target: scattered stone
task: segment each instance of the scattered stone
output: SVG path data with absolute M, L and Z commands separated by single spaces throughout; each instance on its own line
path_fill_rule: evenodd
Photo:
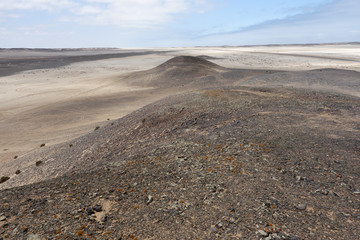
M 351 214 L 344 213 L 342 212 L 338 212 L 341 214 L 345 217 L 351 217 Z
M 153 198 L 150 194 L 147 198 L 146 204 L 148 205 L 153 202 Z
M 214 226 L 211 226 L 210 231 L 213 232 L 217 232 L 218 229 Z
M 34 234 L 30 234 L 27 239 L 28 240 L 40 240 L 42 239 L 38 236 L 40 235 Z
M 39 146 L 42 147 L 43 147 L 47 144 L 43 143 Z
M 88 207 L 87 209 L 86 207 L 86 211 L 88 215 L 91 215 L 95 213 L 93 209 Z
M 286 239 L 291 240 L 300 240 L 300 238 L 296 236 L 290 236 Z
M 93 208 L 93 210 L 97 212 L 101 212 L 102 210 L 102 206 L 100 205 L 95 205 Z
M 38 161 L 37 161 L 35 165 L 38 166 L 42 165 L 43 163 L 44 162 L 40 160 Z
M 105 222 L 106 222 L 108 218 L 107 215 L 105 215 L 99 220 L 104 223 Z
M 295 207 L 300 210 L 305 210 L 307 206 L 306 204 L 300 203 L 302 204 L 299 204 Z
M 269 234 L 263 230 L 258 230 L 256 233 L 261 236 L 263 237 L 267 237 Z
M 326 195 L 330 194 L 329 193 L 329 191 L 325 190 L 321 190 L 321 194 Z
M 18 170 L 14 173 L 17 175 L 21 173 L 21 170 Z
M 0 221 L 5 221 L 6 219 L 6 217 L 4 216 L 0 216 Z
M 329 193 L 330 194 L 337 197 L 340 196 L 335 192 L 330 190 Z
M 4 176 L 2 178 L 1 176 L 0 183 L 0 184 L 5 182 L 10 179 L 10 177 Z

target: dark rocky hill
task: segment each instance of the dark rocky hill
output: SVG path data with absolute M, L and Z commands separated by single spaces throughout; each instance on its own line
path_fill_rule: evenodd
M 130 74 L 125 76 L 125 80 L 130 84 L 141 86 L 166 88 L 167 87 L 180 87 L 178 86 L 195 88 L 212 87 L 222 85 L 231 85 L 235 82 L 241 81 L 247 78 L 273 73 L 278 71 L 255 70 L 239 69 L 228 69 L 215 64 L 205 59 L 205 57 L 179 56 L 173 58 L 162 64 L 152 69 Z
M 309 90 L 239 87 L 202 90 L 170 97 L 149 105 L 131 114 L 76 140 L 53 147 L 45 147 L 19 160 L 22 164 L 21 172 L 0 185 L 6 187 L 45 180 L 41 182 L 0 191 L 0 236 L 4 239 L 354 239 L 360 235 L 359 171 L 360 103 L 357 97 Z

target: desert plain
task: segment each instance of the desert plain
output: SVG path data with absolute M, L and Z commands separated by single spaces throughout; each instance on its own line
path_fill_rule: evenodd
M 359 234 L 360 220 L 359 203 L 360 115 L 360 43 L 338 44 L 198 47 L 143 49 L 0 49 L 0 176 L 10 177 L 0 185 L 3 190 L 0 211 L 4 217 L 0 225 L 0 239 L 26 239 L 31 236 L 35 239 L 75 239 L 169 239 L 173 232 L 179 234 L 177 239 L 330 239 L 349 239 Z M 65 212 L 54 213 L 53 196 L 58 201 Z M 118 186 L 106 176 L 125 182 L 127 189 Z M 46 211 L 59 226 L 50 227 Z M 238 193 L 247 209 L 235 204 Z M 75 207 L 70 212 L 68 204 L 73 201 Z M 177 189 L 180 193 L 174 193 L 165 187 Z M 50 230 L 41 228 L 46 221 Z M 332 200 L 311 199 L 318 196 Z M 14 208 L 8 209 L 14 199 Z M 28 225 L 33 221 L 37 224 L 33 227 Z M 122 217 L 117 219 L 115 213 Z
M 1 49 L 0 61 L 1 65 L 0 72 L 0 144 L 1 148 L 0 161 L 11 161 L 12 157 L 22 155 L 42 144 L 51 145 L 72 139 L 92 130 L 97 126 L 105 124 L 107 120 L 119 118 L 143 106 L 172 94 L 183 92 L 182 88 L 167 88 L 163 90 L 150 86 L 145 87 L 134 86 L 123 80 L 125 75 L 129 73 L 151 69 L 176 56 L 186 55 L 193 56 L 206 56 L 211 57 L 211 61 L 221 66 L 229 68 L 292 71 L 302 71 L 329 68 L 360 71 L 360 48 L 358 44 L 349 44 L 339 45 L 264 46 L 240 47 L 208 47 L 124 50 L 118 49 L 60 49 L 56 50 L 26 49 Z M 345 88 L 340 90 L 359 97 L 358 89 Z M 325 87 L 320 84 L 311 87 Z

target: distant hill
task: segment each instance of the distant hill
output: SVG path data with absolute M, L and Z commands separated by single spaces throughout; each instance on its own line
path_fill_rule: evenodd
M 162 64 L 150 70 L 133 73 L 126 76 L 125 80 L 130 84 L 149 87 L 174 87 L 183 86 L 197 88 L 212 87 L 222 85 L 230 85 L 237 81 L 240 81 L 245 78 L 267 74 L 278 71 L 255 70 L 237 69 L 231 69 L 225 68 L 206 60 L 204 56 L 197 57 L 189 56 L 179 56 L 173 58 Z

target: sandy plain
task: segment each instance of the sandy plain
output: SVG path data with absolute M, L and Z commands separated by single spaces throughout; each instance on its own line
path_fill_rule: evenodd
M 52 145 L 73 139 L 86 133 L 93 131 L 95 127 L 104 125 L 108 120 L 117 119 L 137 109 L 166 96 L 184 91 L 184 89 L 176 87 L 164 89 L 129 85 L 124 79 L 127 74 L 150 69 L 176 56 L 186 55 L 195 56 L 206 56 L 211 61 L 221 66 L 229 68 L 295 71 L 330 68 L 360 71 L 360 44 L 334 44 L 332 45 L 300 45 L 278 46 L 222 47 L 200 47 L 149 49 L 56 49 L 48 50 L 24 49 L 0 49 L 0 161 L 8 163 L 12 161 L 15 156 L 21 156 L 43 144 Z M 352 94 L 358 96 L 358 91 Z

